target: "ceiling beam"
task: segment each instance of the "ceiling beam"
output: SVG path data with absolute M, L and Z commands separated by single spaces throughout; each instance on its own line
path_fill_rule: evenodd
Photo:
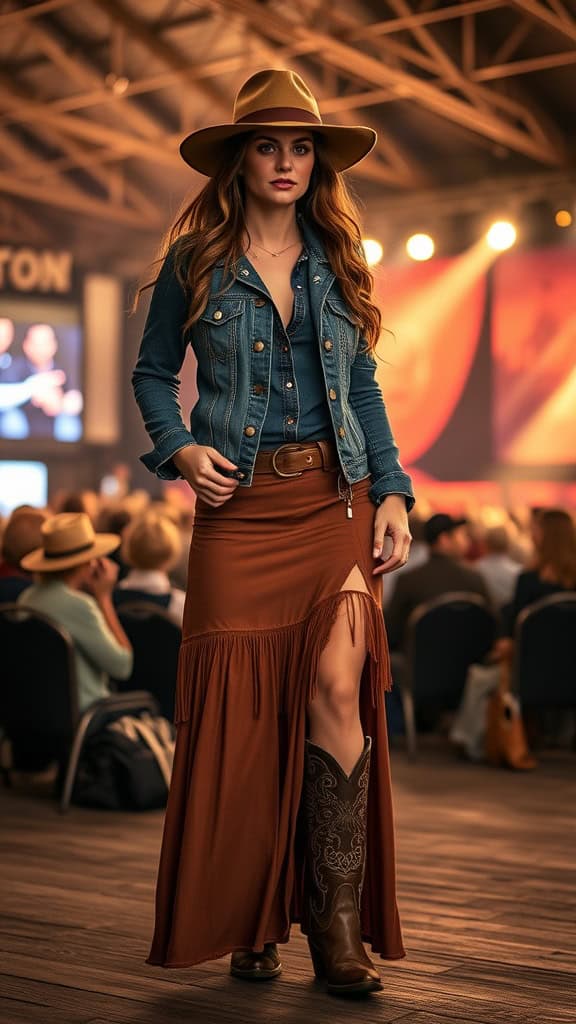
M 352 43 L 364 39 L 368 40 L 378 36 L 386 35 L 447 21 L 459 19 L 467 15 L 480 13 L 507 6 L 507 0 L 463 0 L 463 2 L 423 12 L 415 12 L 395 18 L 389 18 L 369 26 L 360 26 L 347 37 Z
M 473 79 L 480 82 L 485 81 L 497 80 L 513 76 L 576 64 L 576 49 L 559 53 L 525 59 L 502 64 L 489 65 L 485 67 L 476 68 L 470 73 Z
M 94 66 L 85 54 L 80 54 L 77 50 L 72 55 L 64 44 L 64 40 L 59 30 L 50 25 L 33 23 L 28 29 L 30 37 L 48 58 L 72 83 L 85 89 L 105 89 L 105 74 Z M 114 103 L 111 110 L 117 114 L 123 123 L 127 123 L 135 131 L 147 138 L 154 138 L 159 132 L 161 127 L 158 119 L 123 96 L 116 96 L 111 92 Z
M 13 26 L 18 26 L 30 22 L 30 20 L 62 8 L 67 6 L 71 6 L 77 0 L 41 0 L 39 2 L 13 10 L 0 13 L 0 31 L 3 31 Z
M 538 0 L 510 0 L 511 5 L 519 10 L 529 17 L 538 21 L 555 30 L 568 38 L 573 42 L 576 41 L 576 21 L 570 17 L 566 12 L 564 17 L 561 17 L 544 4 Z
M 344 71 L 352 68 L 356 77 L 360 76 L 371 85 L 384 88 L 391 85 L 403 99 L 409 99 L 447 119 L 546 165 L 562 164 L 566 158 L 563 145 L 547 133 L 521 129 L 514 122 L 505 120 L 494 111 L 480 110 L 463 100 L 444 91 L 433 84 L 416 77 L 401 69 L 395 68 L 329 35 L 310 30 L 294 23 L 278 13 L 262 6 L 254 0 L 212 0 L 226 10 L 244 14 L 248 22 L 254 30 L 269 39 L 283 44 L 287 38 L 303 43 L 323 60 Z
M 6 194 L 36 201 L 85 215 L 146 231 L 155 226 L 159 228 L 163 227 L 163 218 L 153 223 L 150 217 L 143 218 L 141 212 L 109 201 L 93 198 L 66 188 L 56 188 L 23 180 L 0 170 L 0 190 Z
M 114 198 L 118 201 L 122 196 L 143 213 L 154 218 L 160 215 L 158 208 L 135 183 L 124 181 L 123 170 L 106 169 L 93 159 L 92 153 L 54 126 L 48 127 L 41 121 L 34 124 L 34 132 L 51 147 L 58 146 L 66 156 L 67 165 L 54 166 L 50 167 L 50 161 L 41 160 L 31 148 L 18 142 L 19 159 L 15 159 L 14 139 L 5 131 L 1 133 L 2 141 L 0 147 L 4 153 L 10 151 L 16 167 L 9 169 L 9 173 L 35 178 L 38 184 L 47 176 L 58 177 L 67 170 L 79 167 L 108 192 L 110 198 Z M 29 88 L 15 82 L 11 76 L 0 70 L 0 103 L 31 99 Z M 67 188 L 71 188 L 81 196 L 82 192 L 67 182 Z M 64 179 L 51 183 L 59 187 L 64 184 Z
M 210 82 L 196 79 L 189 60 L 171 43 L 166 40 L 150 25 L 146 21 L 134 14 L 119 0 L 92 0 L 101 10 L 108 14 L 113 22 L 122 26 L 128 32 L 130 40 L 137 40 L 145 49 L 169 68 L 187 86 L 194 85 L 219 109 L 229 109 L 229 96 Z

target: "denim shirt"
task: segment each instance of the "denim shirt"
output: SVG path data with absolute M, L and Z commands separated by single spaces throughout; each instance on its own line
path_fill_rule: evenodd
M 274 307 L 273 349 L 269 400 L 260 438 L 260 448 L 272 449 L 285 443 L 325 439 L 331 439 L 332 429 L 321 365 L 312 323 L 308 279 L 305 270 L 308 253 L 304 249 L 292 270 L 291 281 L 294 303 L 292 316 L 286 329 L 278 312 Z M 265 285 L 254 268 L 254 280 L 265 289 Z
M 250 486 L 270 394 L 275 311 L 269 293 L 258 280 L 251 263 L 243 257 L 236 263 L 232 282 L 223 282 L 223 260 L 212 271 L 210 293 L 202 316 L 184 333 L 189 302 L 173 271 L 176 242 L 166 257 L 155 285 L 131 384 L 154 448 L 140 457 L 145 466 L 163 480 L 182 477 L 171 457 L 180 449 L 194 443 L 213 447 L 239 468 L 221 473 L 237 478 L 240 486 Z M 311 316 L 334 440 L 343 476 L 349 485 L 371 475 L 370 498 L 376 506 L 390 493 L 403 493 L 409 511 L 414 503 L 411 481 L 398 460 L 398 452 L 379 385 L 375 378 L 376 359 L 367 348 L 356 319 L 346 305 L 319 238 L 305 220 L 299 221 L 308 254 L 307 271 Z M 184 425 L 179 399 L 179 373 L 190 344 L 196 356 L 198 399 L 190 414 L 190 430 Z

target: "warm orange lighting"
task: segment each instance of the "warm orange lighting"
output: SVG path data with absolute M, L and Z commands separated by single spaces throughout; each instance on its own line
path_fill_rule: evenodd
M 512 223 L 508 221 L 497 221 L 491 226 L 486 235 L 486 240 L 489 246 L 495 251 L 501 252 L 513 247 L 517 237 L 517 233 L 516 229 Z
M 411 259 L 418 261 L 427 261 L 434 255 L 435 249 L 435 243 L 430 235 L 422 233 L 418 233 L 411 236 L 406 243 L 406 250 Z
M 558 227 L 564 228 L 571 227 L 573 219 L 571 213 L 565 209 L 561 209 L 556 212 L 555 217 L 555 222 Z
M 383 247 L 377 240 L 368 238 L 362 239 L 362 244 L 367 262 L 369 266 L 373 266 L 377 264 L 381 261 L 383 254 Z

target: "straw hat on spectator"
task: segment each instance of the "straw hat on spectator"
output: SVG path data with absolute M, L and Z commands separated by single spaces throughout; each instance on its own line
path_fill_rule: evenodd
M 118 548 L 121 542 L 120 535 L 108 533 L 95 533 L 90 519 L 86 513 L 62 513 L 48 518 L 41 526 L 42 547 L 35 549 L 21 560 L 21 567 L 29 571 L 40 572 L 61 571 L 84 563 L 92 559 L 106 555 Z

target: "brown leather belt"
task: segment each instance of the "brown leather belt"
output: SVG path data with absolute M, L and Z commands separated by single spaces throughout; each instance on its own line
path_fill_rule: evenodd
M 335 470 L 339 468 L 339 462 L 335 442 L 326 440 L 307 442 L 292 442 L 286 443 L 273 450 L 259 450 L 256 456 L 254 466 L 254 473 L 274 473 L 281 477 L 297 476 L 307 469 L 322 468 L 326 470 Z

